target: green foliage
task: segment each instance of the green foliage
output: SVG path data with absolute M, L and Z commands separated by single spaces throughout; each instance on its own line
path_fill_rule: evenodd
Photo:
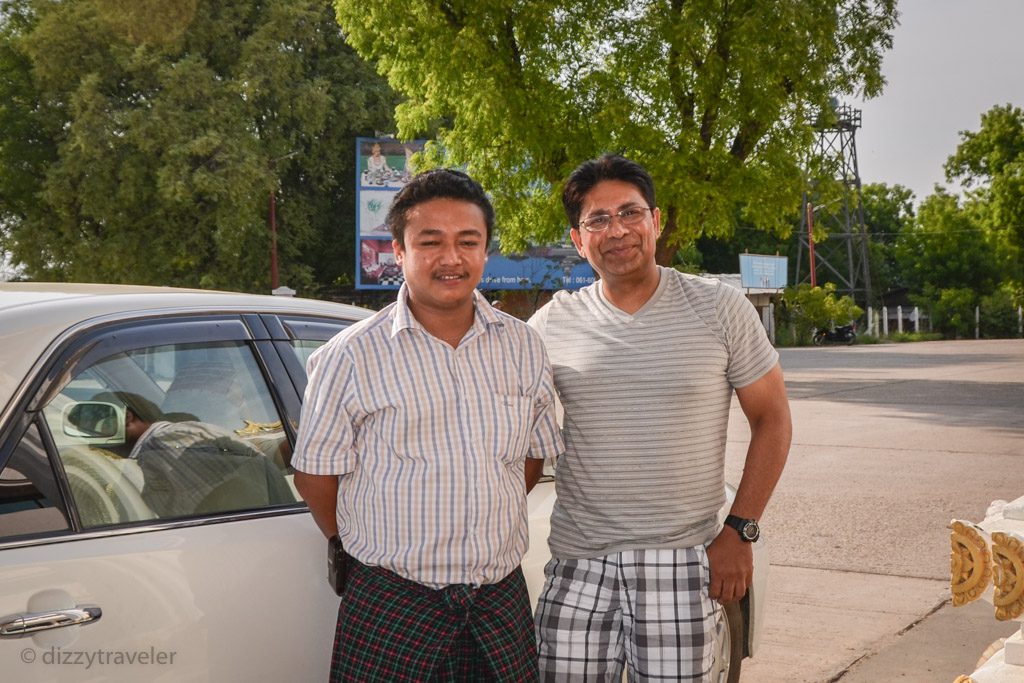
M 269 196 L 276 192 L 282 282 L 308 293 L 314 282 L 331 282 L 353 268 L 354 136 L 388 127 L 395 95 L 345 44 L 330 8 L 314 0 L 78 0 L 74 2 L 8 0 L 3 11 L 13 18 L 0 30 L 0 101 L 12 103 L 0 109 L 0 244 L 35 279 L 128 282 L 266 291 L 269 285 Z
M 981 218 L 984 207 L 978 201 L 969 201 L 962 207 L 958 198 L 940 189 L 921 203 L 914 220 L 902 230 L 895 246 L 895 255 L 903 280 L 911 291 L 928 299 L 935 299 L 940 291 L 946 289 L 968 289 L 983 294 L 993 292 L 1001 276 L 998 260 L 993 258 L 994 246 L 990 234 L 985 228 Z
M 868 183 L 862 187 L 862 204 L 866 231 L 873 241 L 884 244 L 894 244 L 904 228 L 914 217 L 914 193 L 900 184 L 890 186 L 883 183 Z
M 873 345 L 881 343 L 882 340 L 878 337 L 874 335 L 862 334 L 857 335 L 856 343 L 859 345 Z
M 1010 338 L 1019 336 L 1019 329 L 1018 308 L 1013 291 L 1008 287 L 1002 287 L 991 294 L 980 298 L 980 328 L 981 336 L 985 338 Z
M 948 338 L 958 339 L 972 337 L 975 323 L 975 308 L 978 302 L 978 296 L 974 290 L 967 288 L 947 288 L 939 291 L 937 299 L 931 309 L 932 324 L 934 328 Z
M 780 315 L 780 329 L 791 324 L 795 331 L 794 343 L 809 343 L 813 332 L 817 329 L 852 323 L 863 314 L 863 309 L 857 306 L 850 296 L 835 297 L 836 287 L 834 283 L 827 283 L 822 286 L 813 287 L 805 283 L 794 287 L 788 287 L 783 291 L 782 304 Z
M 870 276 L 873 290 L 876 295 L 904 286 L 902 275 L 896 256 L 896 244 L 905 227 L 912 225 L 915 217 L 913 192 L 903 186 L 875 183 L 865 185 L 862 189 L 862 204 L 864 224 L 868 237 Z
M 888 342 L 903 343 L 930 341 L 938 341 L 944 338 L 941 333 L 933 332 L 922 332 L 918 333 L 912 332 L 894 332 L 884 339 Z M 878 343 L 878 339 L 858 336 L 857 343 Z
M 789 257 L 789 264 L 795 264 L 797 244 L 795 240 L 781 237 L 773 233 L 769 233 L 751 227 L 741 226 L 728 238 L 703 237 L 697 240 L 696 247 L 703 271 L 713 273 L 732 273 L 739 272 L 739 256 L 744 253 L 771 255 L 776 254 Z
M 993 259 L 1002 277 L 1015 283 L 1016 288 L 1024 287 L 1024 173 L 1024 110 L 1008 105 L 994 107 L 982 115 L 980 130 L 963 132 L 961 143 L 946 164 L 947 177 L 951 180 L 957 179 L 970 189 L 972 200 L 980 206 L 979 221 L 986 229 L 988 241 L 993 249 Z
M 806 179 L 805 160 L 815 138 L 814 125 L 832 117 L 831 97 L 854 94 L 873 97 L 882 90 L 881 54 L 891 46 L 896 0 L 786 0 L 768 3 L 752 0 L 699 2 L 611 0 L 539 1 L 484 0 L 410 4 L 407 0 L 335 0 L 338 18 L 351 44 L 408 98 L 395 111 L 400 137 L 434 134 L 441 145 L 427 152 L 427 163 L 464 164 L 494 195 L 504 250 L 520 249 L 528 240 L 561 239 L 566 226 L 558 199 L 563 179 L 581 161 L 607 151 L 622 152 L 646 166 L 655 179 L 665 223 L 657 260 L 669 266 L 676 247 L 692 243 L 700 235 L 725 236 L 739 223 L 786 235 L 799 206 Z
M 946 173 L 950 180 L 959 179 L 968 187 L 978 187 L 981 195 L 991 204 L 993 225 L 1015 232 L 1017 245 L 1024 243 L 1024 110 L 1008 105 L 994 107 L 982 115 L 980 129 L 975 132 L 966 131 L 961 134 L 962 140 L 955 153 L 946 163 Z

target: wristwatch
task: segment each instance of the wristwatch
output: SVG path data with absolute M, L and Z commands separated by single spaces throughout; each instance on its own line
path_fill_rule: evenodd
M 760 533 L 759 525 L 756 520 L 742 518 L 732 515 L 728 515 L 725 519 L 725 524 L 735 529 L 743 542 L 755 542 L 759 539 Z

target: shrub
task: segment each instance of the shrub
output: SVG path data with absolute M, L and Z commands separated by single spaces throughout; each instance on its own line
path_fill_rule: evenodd
M 852 323 L 863 314 L 863 309 L 859 308 L 850 296 L 835 297 L 836 286 L 832 282 L 819 287 L 813 287 L 805 283 L 794 287 L 784 289 L 777 330 L 781 330 L 792 324 L 795 333 L 794 344 L 807 344 L 816 329 Z
M 942 333 L 945 337 L 959 339 L 973 336 L 975 308 L 977 299 L 974 291 L 966 288 L 942 289 L 938 300 L 934 305 L 932 312 L 933 327 Z
M 1018 336 L 1018 315 L 1013 292 L 1006 288 L 1001 288 L 995 292 L 982 298 L 980 302 L 980 316 L 981 336 L 985 338 L 1009 338 Z

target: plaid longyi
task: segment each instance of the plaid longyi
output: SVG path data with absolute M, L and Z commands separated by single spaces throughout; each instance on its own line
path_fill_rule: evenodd
M 518 568 L 500 582 L 475 588 L 461 584 L 435 590 L 403 578 L 387 570 L 353 562 L 348 584 L 340 604 L 330 681 L 378 681 L 485 681 L 525 683 L 538 680 L 535 634 L 525 579 Z

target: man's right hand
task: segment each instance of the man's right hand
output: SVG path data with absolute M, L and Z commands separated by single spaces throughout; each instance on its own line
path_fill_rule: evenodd
M 707 548 L 710 572 L 709 596 L 722 604 L 740 600 L 746 593 L 752 582 L 753 576 L 753 553 L 752 544 L 742 541 L 737 533 L 733 528 L 726 526 Z

